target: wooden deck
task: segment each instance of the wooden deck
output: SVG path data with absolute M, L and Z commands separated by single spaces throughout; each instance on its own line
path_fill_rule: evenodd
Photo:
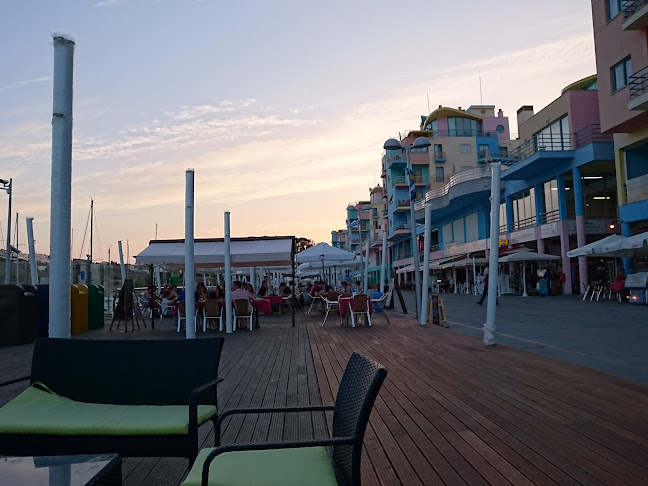
M 365 441 L 362 469 L 363 485 L 489 484 L 494 485 L 612 485 L 648 484 L 648 388 L 582 367 L 505 346 L 486 347 L 473 337 L 435 326 L 421 327 L 412 319 L 390 313 L 391 325 L 379 314 L 374 314 L 374 327 L 342 328 L 334 318 L 321 328 L 321 315 L 299 316 L 293 329 L 288 316 L 274 316 L 262 320 L 259 331 L 239 331 L 226 337 L 221 364 L 220 408 L 332 403 L 344 367 L 351 352 L 358 351 L 383 363 L 389 372 L 372 413 Z M 289 418 L 278 415 L 232 419 L 224 428 L 224 443 L 305 438 L 325 435 L 327 427 L 324 414 L 301 414 Z M 123 461 L 124 485 L 178 485 L 187 473 L 187 459 L 128 458 Z M 13 348 L 0 348 L 0 363 L 7 380 L 29 368 L 30 345 Z M 173 338 L 179 337 L 169 326 L 159 331 L 144 330 L 126 334 L 97 331 L 81 336 L 112 339 Z M 201 437 L 205 448 L 213 443 L 213 433 L 205 425 Z M 15 387 L 0 397 L 0 404 L 21 390 Z M 166 357 L 152 357 L 151 366 L 155 361 Z

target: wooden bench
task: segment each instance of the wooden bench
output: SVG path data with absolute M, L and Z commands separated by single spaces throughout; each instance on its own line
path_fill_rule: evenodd
M 198 453 L 198 427 L 210 420 L 213 424 L 218 417 L 217 401 L 218 368 L 224 338 L 144 340 L 99 340 L 38 338 L 35 344 L 30 376 L 6 384 L 29 379 L 32 385 L 0 409 L 0 455 L 28 456 L 116 453 L 122 456 L 151 457 L 186 457 L 193 460 Z

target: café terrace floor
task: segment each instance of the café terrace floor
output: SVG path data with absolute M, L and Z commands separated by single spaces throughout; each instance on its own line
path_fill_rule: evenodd
M 373 327 L 340 327 L 338 316 L 331 316 L 323 328 L 321 313 L 298 314 L 293 328 L 288 314 L 262 317 L 260 330 L 241 330 L 226 336 L 220 368 L 219 407 L 223 410 L 236 407 L 332 404 L 347 358 L 355 350 L 384 364 L 389 373 L 376 402 L 365 437 L 362 464 L 362 485 L 547 485 L 648 484 L 648 387 L 541 354 L 500 344 L 486 348 L 476 337 L 435 325 L 421 327 L 411 318 L 394 311 L 388 313 L 390 324 L 382 314 L 373 314 Z M 278 415 L 238 418 L 225 423 L 223 443 L 308 438 L 324 436 L 330 416 L 301 414 L 292 417 Z M 179 458 L 125 458 L 123 462 L 123 485 L 177 485 L 185 478 L 189 462 Z M 115 339 L 179 339 L 170 318 L 157 330 L 145 329 L 125 334 L 104 329 L 74 336 L 78 338 Z M 32 345 L 0 349 L 0 366 L 6 379 L 28 374 Z M 15 385 L 0 391 L 0 405 L 17 395 L 25 385 Z M 202 447 L 213 445 L 213 433 L 208 424 L 201 429 Z M 164 356 L 150 356 L 151 367 Z M 209 330 L 205 336 L 226 335 Z

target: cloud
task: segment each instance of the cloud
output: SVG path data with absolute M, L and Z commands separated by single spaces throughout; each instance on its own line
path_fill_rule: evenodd
M 91 5 L 96 8 L 112 7 L 120 5 L 125 3 L 127 1 L 125 0 L 104 0 Z
M 35 78 L 27 80 L 15 81 L 8 84 L 9 85 L 0 86 L 0 91 L 18 88 L 37 83 L 48 82 L 53 80 L 53 76 L 45 76 L 43 77 Z

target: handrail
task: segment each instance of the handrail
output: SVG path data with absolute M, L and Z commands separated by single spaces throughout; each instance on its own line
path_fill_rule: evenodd
M 490 166 L 485 166 L 466 170 L 453 175 L 450 177 L 449 182 L 442 187 L 435 189 L 426 192 L 424 200 L 415 201 L 415 209 L 418 210 L 423 209 L 425 202 L 441 197 L 449 193 L 449 190 L 454 186 L 458 184 L 486 177 L 491 177 L 492 173 L 492 170 Z
M 410 224 L 406 222 L 395 222 L 394 225 L 394 230 L 410 229 Z
M 583 147 L 592 143 L 605 142 L 613 142 L 613 135 L 608 133 L 601 133 L 600 124 L 596 123 L 597 124 L 592 124 L 574 133 L 574 144 L 576 149 Z
M 648 66 L 646 66 L 629 77 L 629 91 L 631 100 L 636 97 L 640 96 L 648 90 Z
M 636 13 L 641 8 L 648 3 L 648 0 L 624 0 L 622 8 L 623 12 L 624 20 L 626 20 Z

